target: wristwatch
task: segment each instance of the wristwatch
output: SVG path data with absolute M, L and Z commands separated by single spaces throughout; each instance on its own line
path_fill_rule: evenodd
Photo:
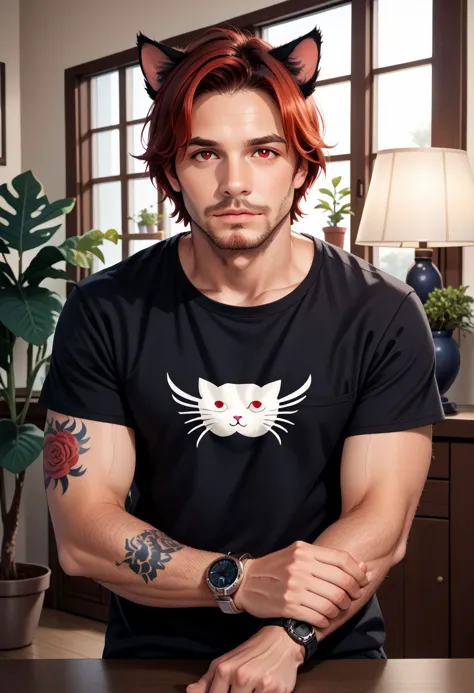
M 277 625 L 283 627 L 291 638 L 296 642 L 304 646 L 305 650 L 305 655 L 304 662 L 311 658 L 318 650 L 318 642 L 315 629 L 311 624 L 293 619 L 281 618 L 268 618 L 261 621 L 262 628 L 264 626 Z
M 243 577 L 244 565 L 243 561 L 253 557 L 248 553 L 234 553 L 230 552 L 226 555 L 215 559 L 209 566 L 206 573 L 206 581 L 216 600 L 217 604 L 222 611 L 227 614 L 238 614 L 245 611 L 236 607 L 231 595 L 235 593 L 241 584 Z

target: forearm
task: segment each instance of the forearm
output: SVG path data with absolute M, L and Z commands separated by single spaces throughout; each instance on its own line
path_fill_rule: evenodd
M 217 606 L 215 600 L 205 581 L 205 573 L 209 564 L 221 554 L 198 550 L 181 544 L 168 537 L 161 531 L 127 513 L 123 508 L 112 504 L 103 504 L 82 529 L 80 537 L 76 537 L 69 564 L 69 573 L 90 578 L 98 582 L 111 591 L 131 601 L 148 606 L 166 608 Z
M 331 621 L 329 627 L 322 629 L 317 629 L 318 640 L 322 640 L 335 631 L 353 616 L 369 601 L 385 578 L 388 572 L 398 561 L 398 549 L 400 537 L 393 527 L 384 523 L 383 514 L 379 509 L 361 506 L 338 520 L 326 529 L 312 544 L 347 551 L 356 561 L 366 563 L 369 582 L 362 590 L 361 598 L 353 601 L 349 608 Z

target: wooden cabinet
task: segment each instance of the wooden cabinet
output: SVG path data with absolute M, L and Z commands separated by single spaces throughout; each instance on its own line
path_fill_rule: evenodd
M 386 648 L 387 656 L 393 658 L 421 658 L 474 657 L 474 604 L 470 597 L 474 583 L 474 561 L 472 556 L 474 545 L 474 430 L 465 426 L 462 419 L 458 421 L 453 417 L 435 426 L 432 464 L 411 530 L 405 557 L 389 574 L 379 589 L 378 597 L 385 619 L 387 634 Z M 464 434 L 470 437 L 463 441 L 460 436 Z

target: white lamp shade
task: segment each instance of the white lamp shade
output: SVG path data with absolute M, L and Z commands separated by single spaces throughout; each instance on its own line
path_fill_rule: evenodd
M 428 247 L 441 247 L 474 245 L 474 176 L 465 150 L 434 148 L 407 148 L 382 150 L 377 154 L 356 240 L 356 244 L 395 247 L 419 247 L 419 242 L 426 242 Z

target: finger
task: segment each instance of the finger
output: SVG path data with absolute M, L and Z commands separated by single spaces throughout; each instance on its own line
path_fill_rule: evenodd
M 191 684 L 186 687 L 186 693 L 207 693 L 209 686 L 205 679 L 200 679 L 200 680 Z
M 359 564 L 348 552 L 339 550 L 328 549 L 324 548 L 323 552 L 318 550 L 316 558 L 319 561 L 339 568 L 354 578 L 361 587 L 366 586 L 369 582 L 366 572 L 361 568 Z
M 207 693 L 230 693 L 230 676 L 231 670 L 223 668 L 219 665 L 215 670 L 213 679 L 211 684 Z
M 342 611 L 349 609 L 353 601 L 345 590 L 331 583 L 319 578 L 315 578 L 307 587 L 308 597 L 308 603 L 304 600 L 305 605 L 320 611 L 319 606 L 323 606 L 326 602 L 326 607 L 331 610 L 321 612 L 329 617 L 334 618 Z M 322 599 L 321 604 L 314 601 L 314 595 Z M 336 608 L 337 613 L 333 612 Z
M 212 668 L 209 668 L 207 672 L 197 681 L 187 686 L 186 693 L 208 693 L 208 691 L 212 682 L 214 674 Z
M 315 563 L 312 573 L 314 577 L 325 581 L 345 591 L 349 596 L 353 600 L 360 598 L 362 594 L 361 586 L 359 584 L 353 577 L 343 570 L 333 565 L 322 563 Z M 309 589 L 309 584 L 305 586 Z

